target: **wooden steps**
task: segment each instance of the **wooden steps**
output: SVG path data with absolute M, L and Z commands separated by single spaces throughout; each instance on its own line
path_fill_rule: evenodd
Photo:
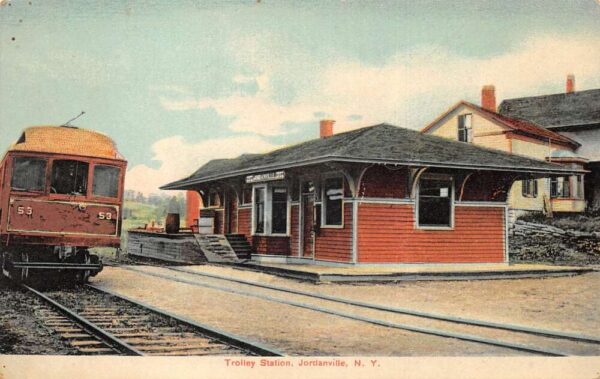
M 200 248 L 204 254 L 208 262 L 220 263 L 229 262 L 239 262 L 238 256 L 236 254 L 225 235 L 219 235 L 215 234 L 211 235 L 193 234 Z
M 244 260 L 251 259 L 252 250 L 253 250 L 251 245 L 246 238 L 246 236 L 242 234 L 227 234 L 226 237 L 230 245 L 234 251 L 238 258 Z

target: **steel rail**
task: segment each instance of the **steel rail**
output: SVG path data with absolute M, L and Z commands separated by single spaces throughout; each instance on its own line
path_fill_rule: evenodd
M 372 318 L 360 316 L 354 314 L 316 306 L 304 303 L 281 299 L 270 296 L 244 291 L 183 279 L 161 274 L 147 272 L 131 267 L 121 267 L 125 269 L 146 275 L 181 283 L 250 297 L 254 297 L 278 303 L 319 312 L 353 320 L 396 329 L 448 338 L 452 338 L 506 348 L 521 351 L 548 356 L 568 356 L 569 354 L 551 349 L 515 343 L 467 334 L 431 328 L 420 327 L 412 325 L 400 323 L 394 323 Z
M 113 334 L 101 328 L 54 300 L 42 293 L 25 284 L 21 284 L 22 287 L 34 294 L 46 302 L 73 321 L 81 326 L 89 333 L 99 338 L 108 345 L 127 355 L 136 356 L 142 356 L 145 354 L 126 342 L 113 335 Z
M 304 291 L 258 283 L 235 278 L 212 274 L 198 272 L 191 270 L 173 267 L 166 267 L 167 269 L 184 273 L 243 284 L 282 292 L 295 294 L 350 305 L 388 312 L 457 323 L 524 333 L 554 338 L 566 339 L 581 342 L 600 344 L 600 338 L 576 333 L 529 327 L 524 325 L 500 323 L 474 319 L 453 316 L 445 314 L 426 312 L 405 308 L 388 306 L 351 300 L 344 298 L 312 293 Z
M 213 339 L 230 346 L 261 356 L 285 356 L 282 352 L 258 342 L 252 341 L 239 336 L 234 335 L 220 329 L 199 323 L 191 319 L 163 310 L 157 308 L 151 305 L 115 292 L 107 289 L 100 288 L 91 284 L 86 284 L 87 287 L 99 292 L 105 293 L 128 302 L 162 316 L 164 316 L 193 328 L 199 330 L 204 334 Z
M 99 263 L 97 264 L 73 263 L 49 262 L 12 262 L 12 268 L 19 269 L 27 268 L 32 269 L 46 269 L 69 270 L 103 270 L 103 265 Z

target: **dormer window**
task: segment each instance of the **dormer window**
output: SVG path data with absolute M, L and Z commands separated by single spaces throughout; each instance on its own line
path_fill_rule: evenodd
M 459 116 L 458 117 L 458 141 L 470 143 L 473 141 L 472 124 L 472 114 L 464 114 Z

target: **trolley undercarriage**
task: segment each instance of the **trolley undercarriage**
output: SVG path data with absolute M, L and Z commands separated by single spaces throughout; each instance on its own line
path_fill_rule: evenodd
M 102 262 L 98 256 L 90 253 L 86 247 L 54 246 L 12 246 L 2 252 L 2 274 L 12 280 L 20 282 L 28 282 L 35 278 L 62 279 L 69 282 L 86 283 L 90 276 L 96 276 L 103 268 Z

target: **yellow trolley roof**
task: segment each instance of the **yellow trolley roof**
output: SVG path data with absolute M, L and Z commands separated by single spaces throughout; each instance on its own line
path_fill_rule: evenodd
M 34 126 L 25 129 L 17 142 L 11 145 L 8 151 L 25 151 L 51 153 L 117 159 L 123 160 L 123 156 L 119 153 L 113 140 L 104 134 L 98 132 L 75 127 L 59 126 Z

